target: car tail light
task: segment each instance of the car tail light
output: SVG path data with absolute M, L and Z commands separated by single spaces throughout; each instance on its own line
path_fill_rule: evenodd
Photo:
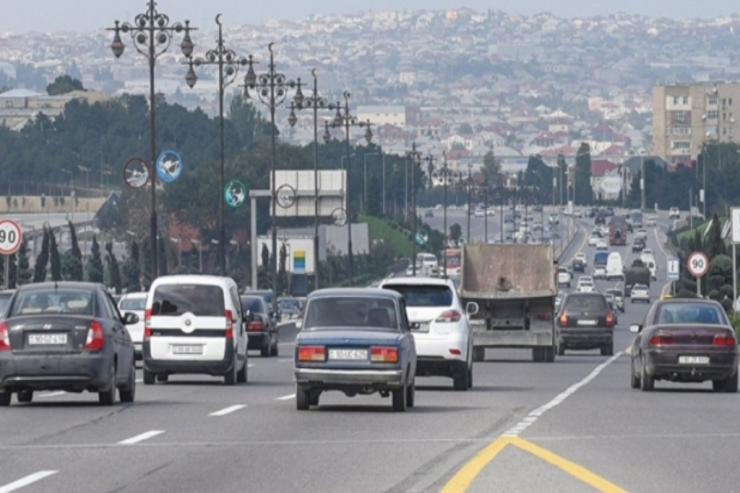
M 144 326 L 144 338 L 147 339 L 151 337 L 152 335 L 151 325 L 152 309 L 146 309 L 145 311 Z
M 606 316 L 606 320 L 605 320 L 607 328 L 608 327 L 613 327 L 614 323 L 614 317 L 612 312 L 611 311 L 607 311 Z
M 439 315 L 435 322 L 440 323 L 453 323 L 457 322 L 461 319 L 462 315 L 460 311 L 454 310 L 447 310 Z
M 568 323 L 568 318 L 567 314 L 563 313 L 559 318 L 559 323 L 561 327 L 567 327 Z
M 713 343 L 714 346 L 724 346 L 731 347 L 737 345 L 735 338 L 731 334 L 727 333 L 728 334 L 718 334 L 714 336 Z
M 325 361 L 326 357 L 326 351 L 324 346 L 298 346 L 298 361 Z
M 87 334 L 85 345 L 85 350 L 97 351 L 103 349 L 104 345 L 104 336 L 103 329 L 99 322 L 93 319 L 90 323 Z
M 398 362 L 398 349 L 395 347 L 371 347 L 371 362 L 390 363 L 394 363 Z
M 0 351 L 6 351 L 12 349 L 10 343 L 8 325 L 6 321 L 2 321 L 0 324 Z
M 452 355 L 456 355 L 457 356 L 461 355 L 461 351 L 458 349 L 452 348 L 448 350 Z
M 247 326 L 247 330 L 250 331 L 264 330 L 264 323 L 260 320 L 254 320 L 250 322 L 249 322 Z
M 233 316 L 233 312 L 230 310 L 225 310 L 226 327 L 225 334 L 226 339 L 233 339 L 233 325 L 234 321 Z
M 674 339 L 672 335 L 660 334 L 662 335 L 656 335 L 650 338 L 649 344 L 654 346 L 659 345 L 670 345 L 674 343 Z

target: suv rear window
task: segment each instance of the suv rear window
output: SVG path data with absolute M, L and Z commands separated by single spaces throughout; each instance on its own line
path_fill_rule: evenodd
M 597 312 L 606 310 L 606 301 L 604 296 L 598 294 L 594 295 L 588 294 L 571 294 L 566 299 L 564 307 L 566 311 L 579 312 Z
M 453 297 L 451 290 L 447 286 L 413 285 L 392 284 L 385 286 L 385 289 L 393 290 L 402 294 L 408 307 L 448 307 L 452 305 Z
M 198 316 L 223 316 L 225 311 L 223 290 L 220 286 L 204 285 L 194 285 L 178 284 L 176 285 L 162 285 L 156 288 L 153 296 L 152 315 L 169 316 L 178 316 L 188 313 Z

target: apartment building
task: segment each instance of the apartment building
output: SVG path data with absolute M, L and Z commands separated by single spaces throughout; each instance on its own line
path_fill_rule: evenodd
M 740 83 L 732 82 L 717 82 L 683 86 L 657 86 L 653 88 L 653 154 L 662 157 L 669 165 L 695 161 L 704 143 L 721 142 L 740 142 L 740 122 L 736 122 L 735 112 L 740 117 Z

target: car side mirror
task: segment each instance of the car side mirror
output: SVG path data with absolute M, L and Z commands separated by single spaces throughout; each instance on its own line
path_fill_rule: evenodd
M 630 325 L 630 332 L 635 333 L 640 333 L 642 329 L 642 326 L 638 324 L 634 324 Z
M 478 313 L 479 311 L 479 305 L 475 302 L 468 302 L 466 305 L 466 313 L 469 315 L 474 315 Z
M 138 315 L 136 313 L 130 312 L 126 312 L 124 315 L 123 320 L 123 324 L 126 325 L 133 325 L 139 323 L 140 319 Z
M 302 328 L 302 320 L 298 320 L 295 322 L 295 326 L 297 330 L 301 330 Z

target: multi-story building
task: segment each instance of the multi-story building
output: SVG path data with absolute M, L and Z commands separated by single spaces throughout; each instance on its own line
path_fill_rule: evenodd
M 653 154 L 662 157 L 669 165 L 695 161 L 704 143 L 717 142 L 740 142 L 740 124 L 736 125 L 734 113 L 736 110 L 740 119 L 740 83 L 718 82 L 684 86 L 657 86 L 653 88 Z

